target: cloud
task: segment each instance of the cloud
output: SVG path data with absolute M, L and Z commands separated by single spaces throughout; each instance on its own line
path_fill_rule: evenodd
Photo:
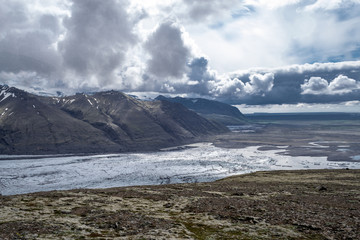
M 350 62 L 328 63 L 319 63 L 299 65 L 293 65 L 275 68 L 254 68 L 216 76 L 217 80 L 209 81 L 208 86 L 210 95 L 227 102 L 235 104 L 239 102 L 250 104 L 295 104 L 300 102 L 307 103 L 315 103 L 340 102 L 358 100 L 360 95 L 359 89 L 354 87 L 353 80 L 360 82 L 360 61 L 354 61 Z M 308 93 L 310 88 L 314 92 L 316 88 L 318 94 L 303 94 L 306 90 Z M 330 84 L 324 79 L 334 79 Z M 309 79 L 308 83 L 304 84 L 304 79 Z M 326 90 L 321 90 L 327 86 Z
M 243 91 L 245 87 L 245 85 L 242 81 L 237 78 L 229 79 L 224 77 L 217 81 L 211 81 L 209 82 L 210 86 L 210 94 L 215 97 L 220 98 L 226 96 L 229 98 L 233 96 L 237 96 L 243 94 Z
M 345 61 L 341 62 L 331 62 L 321 63 L 317 62 L 310 64 L 309 63 L 303 64 L 297 64 L 286 66 L 271 69 L 274 71 L 278 73 L 286 74 L 287 73 L 292 73 L 303 74 L 308 72 L 311 73 L 321 72 L 342 71 L 350 71 L 355 69 L 355 70 L 360 68 L 360 61 Z M 257 69 L 261 71 L 261 68 Z
M 263 75 L 261 74 L 253 74 L 249 76 L 250 82 L 249 82 L 245 84 L 245 88 L 246 92 L 251 93 L 265 93 L 271 91 L 274 85 L 274 74 L 272 73 L 267 73 Z
M 334 80 L 330 82 L 329 87 L 331 93 L 340 94 L 348 93 L 358 89 L 360 89 L 360 81 L 358 82 L 355 80 L 343 75 L 339 75 L 339 76 L 334 79 Z
M 245 5 L 238 3 L 241 1 L 235 0 L 200 0 L 196 1 L 188 0 L 184 0 L 181 2 L 185 3 L 185 8 L 180 8 L 180 12 L 179 15 L 186 18 L 186 17 L 190 18 L 192 22 L 198 23 L 198 21 L 210 23 L 218 22 L 219 24 L 219 19 L 226 19 L 231 18 L 231 15 L 238 15 L 245 14 L 250 11 Z
M 291 112 L 296 113 L 303 112 L 307 113 L 312 112 L 341 112 L 339 113 L 348 112 L 358 112 L 360 105 L 360 101 L 346 101 L 348 102 L 328 103 L 313 103 L 283 104 L 261 105 L 249 105 L 243 104 L 239 105 L 235 105 L 242 113 L 247 114 L 267 112 L 268 113 L 289 113 Z
M 326 94 L 329 86 L 327 80 L 324 79 L 320 77 L 312 77 L 308 80 L 307 78 L 304 83 L 304 84 L 301 85 L 302 93 L 303 94 Z
M 344 75 L 339 75 L 329 83 L 328 82 L 328 81 L 320 77 L 312 77 L 309 79 L 305 79 L 304 84 L 301 85 L 302 92 L 301 94 L 325 95 L 334 95 L 350 93 L 356 90 L 360 90 L 360 80 L 359 82 Z
M 197 81 L 201 81 L 205 79 L 210 80 L 208 79 L 213 79 L 214 76 L 211 75 L 211 72 L 209 75 L 208 59 L 204 58 L 206 57 L 201 57 L 199 58 L 194 58 L 189 65 L 189 67 L 191 70 L 188 75 L 188 77 L 192 80 Z
M 317 62 L 325 62 L 358 60 L 360 55 L 360 46 L 358 40 L 360 36 L 359 21 L 360 1 L 354 1 L 335 1 L 331 1 L 331 9 L 321 8 L 310 10 L 306 8 L 319 1 L 281 1 L 255 0 L 253 1 L 237 1 L 227 12 L 226 16 L 231 16 L 231 9 L 243 6 L 251 10 L 240 17 L 219 17 L 218 21 L 222 23 L 220 28 L 214 28 L 208 24 L 189 23 L 185 21 L 184 25 L 202 52 L 206 53 L 211 62 L 212 67 L 222 73 L 254 67 L 274 67 L 292 64 L 301 64 Z M 227 59 L 226 63 L 223 59 Z
M 241 80 L 238 78 L 230 78 L 227 76 L 221 76 L 219 80 L 215 80 L 209 81 L 210 92 L 213 96 L 224 99 L 226 101 L 233 99 L 241 99 L 247 96 L 251 95 L 255 97 L 260 95 L 264 96 L 272 90 L 274 78 L 274 73 L 267 73 L 263 74 L 259 73 L 254 73 L 247 76 L 242 76 L 243 78 L 248 79 L 247 81 Z
M 133 31 L 134 26 L 130 19 L 126 10 L 128 5 L 127 1 L 117 0 L 101 1 L 93 0 L 87 1 L 73 1 L 71 8 L 71 16 L 64 20 L 64 27 L 67 29 L 64 40 L 59 43 L 59 49 L 63 58 L 64 66 L 68 69 L 72 70 L 75 74 L 74 78 L 91 78 L 95 81 L 88 84 L 98 86 L 98 87 L 110 84 L 116 79 L 116 70 L 125 60 L 126 52 L 137 42 L 137 38 Z
M 344 1 L 338 0 L 318 0 L 312 3 L 307 6 L 306 5 L 306 10 L 310 11 L 319 10 L 333 10 L 341 8 L 351 7 L 355 5 L 360 3 L 360 1 L 358 0 L 348 0 Z
M 359 21 L 360 1 L 318 0 L 307 1 L 293 0 L 224 0 L 195 1 L 185 0 L 143 1 L 114 0 L 104 1 L 98 0 L 80 1 L 68 0 L 34 1 L 16 0 L 10 1 L 0 0 L 0 82 L 25 88 L 56 89 L 66 92 L 91 91 L 114 89 L 131 92 L 157 92 L 213 98 L 231 103 L 262 104 L 282 104 L 344 102 L 359 101 L 360 91 L 358 84 L 360 80 L 360 36 Z
M 0 54 L 0 71 L 11 72 L 30 71 L 34 71 L 40 74 L 49 74 L 57 69 L 61 61 L 60 57 L 53 45 L 57 39 L 61 29 L 59 22 L 62 16 L 46 13 L 38 12 L 32 5 L 25 1 L 7 1 L 1 0 L 0 3 Z
M 145 44 L 145 50 L 150 54 L 150 58 L 147 63 L 148 65 L 148 72 L 156 77 L 163 78 L 173 77 L 174 78 L 182 78 L 184 74 L 188 71 L 187 67 L 187 63 L 190 57 L 190 50 L 184 43 L 181 30 L 175 23 L 170 21 L 166 21 L 159 26 L 154 33 L 151 34 L 148 40 Z

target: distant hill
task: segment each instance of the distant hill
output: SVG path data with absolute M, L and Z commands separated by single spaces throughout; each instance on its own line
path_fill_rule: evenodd
M 198 137 L 229 131 L 225 126 L 211 122 L 191 111 L 179 104 L 160 101 L 147 102 L 137 100 L 120 92 L 114 91 L 101 92 L 90 95 L 81 94 L 65 97 L 49 97 L 37 96 L 18 89 L 0 85 L 0 154 L 38 154 L 61 153 L 95 153 L 154 150 L 191 141 Z
M 298 113 L 259 113 L 247 114 L 246 117 L 254 121 L 314 121 L 318 121 L 341 120 L 345 121 L 348 120 L 360 120 L 360 113 L 340 112 L 300 112 Z
M 247 119 L 239 110 L 239 109 L 228 104 L 212 100 L 205 99 L 201 98 L 184 98 L 180 97 L 170 98 L 160 95 L 155 99 L 166 101 L 179 103 L 191 110 L 192 110 L 209 120 L 217 121 L 225 125 L 242 125 L 248 123 Z

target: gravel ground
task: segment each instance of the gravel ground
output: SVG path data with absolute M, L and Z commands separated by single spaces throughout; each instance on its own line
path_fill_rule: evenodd
M 200 239 L 360 239 L 360 170 L 345 170 L 315 170 L 259 172 L 232 177 L 210 183 L 175 184 L 171 185 L 127 187 L 106 189 L 59 191 L 46 192 L 0 197 L 0 239 Z

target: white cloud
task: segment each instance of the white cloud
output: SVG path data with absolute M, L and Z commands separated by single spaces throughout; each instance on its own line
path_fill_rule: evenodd
M 324 95 L 322 94 L 329 95 L 336 95 L 350 93 L 356 90 L 360 90 L 360 83 L 355 80 L 343 75 L 340 75 L 334 79 L 329 83 L 328 82 L 328 81 L 320 77 L 311 77 L 310 79 L 306 79 L 302 85 L 301 84 L 302 94 Z
M 306 7 L 305 9 L 309 11 L 317 10 L 322 9 L 327 10 L 331 10 L 338 9 L 344 7 L 351 6 L 351 4 L 359 4 L 360 2 L 359 0 L 318 0 L 313 3 L 307 6 Z
M 267 73 L 263 75 L 261 74 L 253 74 L 249 76 L 250 82 L 246 83 L 245 87 L 245 91 L 249 93 L 265 93 L 271 91 L 274 85 L 274 74 L 272 73 Z
M 320 72 L 343 71 L 355 71 L 357 72 L 360 67 L 360 61 L 345 61 L 343 62 L 331 62 L 323 63 L 301 64 L 285 65 L 280 67 L 270 68 L 250 68 L 246 70 L 242 70 L 236 71 L 229 73 L 230 76 L 242 75 L 255 72 L 272 72 L 276 74 L 283 74 L 292 73 L 297 74 L 312 73 Z
M 209 88 L 211 89 L 210 93 L 216 97 L 233 96 L 238 97 L 250 94 L 261 94 L 263 95 L 272 90 L 274 78 L 274 73 L 266 73 L 264 74 L 256 73 L 249 76 L 250 82 L 245 82 L 237 78 L 230 78 L 226 75 L 220 76 L 218 81 L 209 81 Z
M 328 91 L 329 84 L 328 84 L 327 80 L 324 79 L 320 77 L 312 77 L 309 79 L 307 79 L 303 82 L 305 83 L 301 85 L 302 93 L 303 94 L 326 94 Z
M 360 82 L 358 82 L 355 80 L 343 75 L 339 75 L 339 76 L 334 79 L 334 80 L 330 82 L 329 87 L 330 92 L 339 94 L 348 93 L 358 89 L 360 89 Z
M 266 6 L 265 7 L 272 9 L 280 8 L 286 6 L 296 4 L 302 1 L 300 0 L 270 0 L 272 1 L 266 0 L 247 0 L 249 1 L 245 1 L 249 4 L 251 4 L 258 7 L 262 6 L 262 7 Z
M 359 106 L 360 108 L 360 101 L 356 100 L 354 101 L 350 101 L 343 103 L 347 106 Z
M 355 60 L 359 58 L 354 53 L 359 47 L 357 39 L 360 39 L 360 29 L 358 28 L 360 20 L 360 3 L 353 1 L 354 7 L 343 2 L 335 9 L 336 4 L 332 5 L 333 10 L 309 11 L 304 8 L 312 2 L 306 1 L 265 1 L 251 1 L 247 2 L 255 9 L 246 14 L 231 19 L 225 18 L 218 18 L 221 27 L 213 28 L 203 24 L 194 24 L 185 22 L 184 25 L 203 53 L 206 53 L 210 60 L 210 65 L 221 73 L 254 67 L 274 67 L 298 63 L 303 64 L 309 62 L 327 62 L 335 59 L 342 60 Z M 234 4 L 234 8 L 242 6 L 246 2 Z M 227 16 L 231 16 L 231 10 L 227 11 Z
M 224 77 L 217 81 L 209 81 L 210 89 L 210 94 L 211 94 L 217 97 L 225 95 L 240 95 L 244 94 L 244 92 L 245 84 L 240 80 L 236 78 L 231 79 L 229 78 Z

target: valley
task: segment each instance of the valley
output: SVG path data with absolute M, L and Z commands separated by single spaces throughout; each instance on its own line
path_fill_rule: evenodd
M 160 149 L 160 151 L 137 152 L 131 153 L 68 155 L 28 156 L 14 155 L 0 155 L 0 194 L 8 195 L 41 191 L 73 189 L 74 188 L 103 188 L 140 185 L 155 185 L 183 183 L 208 182 L 235 175 L 259 171 L 307 169 L 360 169 L 360 160 L 356 158 L 359 156 L 360 136 L 358 132 L 359 124 L 357 120 L 348 120 L 347 122 L 327 121 L 303 122 L 296 121 L 259 123 L 231 127 L 233 132 L 211 136 L 202 137 L 200 143 Z

